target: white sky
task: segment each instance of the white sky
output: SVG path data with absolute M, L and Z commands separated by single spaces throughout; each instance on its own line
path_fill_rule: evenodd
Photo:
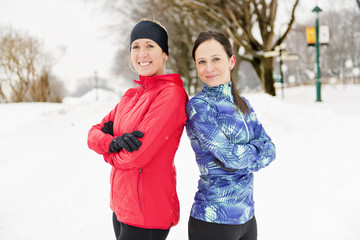
M 77 80 L 85 77 L 94 76 L 94 72 L 97 71 L 98 76 L 107 78 L 111 76 L 111 69 L 116 50 L 115 34 L 110 34 L 108 29 L 109 17 L 106 17 L 99 4 L 89 3 L 86 4 L 81 0 L 0 0 L 0 24 L 7 26 L 11 25 L 13 28 L 25 31 L 31 36 L 36 38 L 44 44 L 44 48 L 55 55 L 59 59 L 53 69 L 53 73 L 58 77 L 64 81 L 68 89 Z M 66 48 L 65 54 L 61 49 Z

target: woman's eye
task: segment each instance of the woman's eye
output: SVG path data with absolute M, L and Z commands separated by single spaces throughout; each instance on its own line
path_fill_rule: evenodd
M 153 48 L 155 46 L 151 44 L 150 44 L 146 46 L 149 48 Z
M 204 64 L 206 62 L 203 60 L 201 60 L 197 63 L 200 64 Z
M 138 49 L 140 47 L 138 45 L 134 45 L 133 47 L 132 45 L 132 49 Z
M 214 58 L 213 61 L 215 62 L 220 60 L 220 58 Z

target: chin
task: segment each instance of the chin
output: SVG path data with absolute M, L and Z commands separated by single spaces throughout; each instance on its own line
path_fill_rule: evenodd
M 219 83 L 215 81 L 210 81 L 212 82 L 207 82 L 206 84 L 212 87 L 219 85 Z
M 154 75 L 152 71 L 148 71 L 141 70 L 137 71 L 139 75 L 146 76 L 150 76 Z

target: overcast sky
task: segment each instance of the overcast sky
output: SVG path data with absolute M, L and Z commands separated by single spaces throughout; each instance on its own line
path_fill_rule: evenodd
M 68 85 L 72 85 L 77 79 L 92 76 L 96 70 L 99 76 L 107 78 L 111 76 L 111 69 L 116 49 L 116 40 L 114 36 L 110 36 L 108 28 L 109 17 L 101 10 L 101 6 L 94 4 L 84 4 L 84 1 L 78 0 L 0 0 L 0 24 L 27 32 L 30 36 L 35 37 L 43 43 L 46 50 L 54 54 L 59 59 L 52 72 L 61 79 Z

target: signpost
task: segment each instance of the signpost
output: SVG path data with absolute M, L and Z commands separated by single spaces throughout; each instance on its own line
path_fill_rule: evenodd
M 286 45 L 285 43 L 281 43 L 275 47 L 275 51 L 270 51 L 264 52 L 264 56 L 265 58 L 272 57 L 279 57 L 279 61 L 280 69 L 279 67 L 280 73 L 280 80 L 282 88 L 282 97 L 284 100 L 284 83 L 283 68 L 282 63 L 283 65 L 283 60 L 298 60 L 299 58 L 297 54 L 288 54 L 286 50 L 285 51 Z

